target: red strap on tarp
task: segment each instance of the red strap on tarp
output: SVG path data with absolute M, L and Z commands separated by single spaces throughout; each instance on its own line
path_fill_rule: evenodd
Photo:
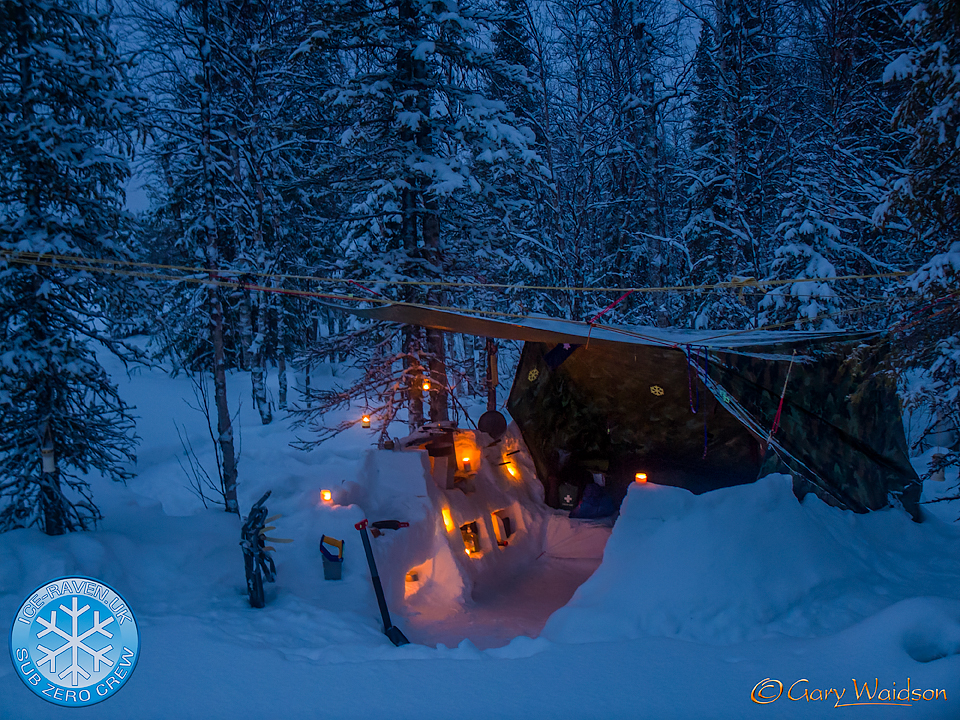
M 618 299 L 608 305 L 608 306 L 598 313 L 590 320 L 588 322 L 589 325 L 593 325 L 599 318 L 610 310 L 622 301 L 627 297 L 635 291 L 630 289 L 629 291 L 620 296 Z
M 796 354 L 796 350 L 794 350 L 783 387 L 774 420 L 769 434 L 767 440 L 768 443 L 778 430 L 780 425 L 781 416 L 784 403 L 785 395 L 790 376 L 795 359 Z

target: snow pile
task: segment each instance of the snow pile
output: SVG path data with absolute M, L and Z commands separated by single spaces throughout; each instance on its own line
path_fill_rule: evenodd
M 788 476 L 774 475 L 750 485 L 732 487 L 697 496 L 681 489 L 648 484 L 631 487 L 598 570 L 548 622 L 543 636 L 559 642 L 613 641 L 654 635 L 710 643 L 734 643 L 783 635 L 806 637 L 833 634 L 918 593 L 956 598 L 960 582 L 960 552 L 957 529 L 932 517 L 923 524 L 914 523 L 904 512 L 893 510 L 860 515 L 830 508 L 810 494 L 802 505 L 794 498 Z M 954 600 L 954 621 L 943 632 L 959 633 L 960 604 Z M 931 552 L 936 552 L 938 572 L 931 573 Z

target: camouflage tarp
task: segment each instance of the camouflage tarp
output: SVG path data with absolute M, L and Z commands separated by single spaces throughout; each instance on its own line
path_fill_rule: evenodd
M 637 472 L 646 472 L 651 482 L 681 486 L 697 493 L 751 481 L 773 469 L 792 473 L 798 495 L 811 490 L 830 504 L 860 512 L 882 508 L 897 500 L 917 518 L 920 482 L 909 462 L 895 387 L 886 377 L 874 372 L 885 345 L 866 346 L 834 339 L 722 349 L 693 346 L 667 347 L 628 345 L 616 350 L 586 346 L 578 348 L 554 370 L 544 358 L 554 349 L 545 343 L 526 343 L 507 406 L 520 428 L 549 493 L 559 482 L 572 482 L 581 488 L 592 480 L 590 472 L 605 468 L 609 490 L 620 500 Z M 789 370 L 778 432 L 767 443 Z
M 919 516 L 920 481 L 909 461 L 895 381 L 877 370 L 888 345 L 880 338 L 869 345 L 836 342 L 812 350 L 810 360 L 794 366 L 786 388 L 778 432 L 771 443 L 778 458 L 800 482 L 794 483 L 799 496 L 811 489 L 829 503 L 861 512 L 882 508 L 897 500 L 915 517 Z M 738 405 L 734 413 L 744 412 L 765 427 L 772 426 L 790 362 L 765 362 L 733 352 L 719 353 L 710 369 L 710 379 Z

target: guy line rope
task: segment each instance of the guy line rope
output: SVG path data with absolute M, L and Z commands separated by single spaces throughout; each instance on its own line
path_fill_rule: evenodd
M 46 267 L 137 278 L 165 282 L 174 282 L 266 292 L 298 297 L 400 306 L 523 320 L 543 320 L 543 317 L 489 310 L 430 305 L 399 301 L 381 296 L 360 298 L 353 295 L 302 290 L 249 283 L 241 280 L 227 280 L 222 277 L 253 277 L 271 280 L 296 280 L 320 283 L 360 285 L 353 279 L 293 274 L 211 268 L 34 252 L 0 248 L 0 260 L 19 265 Z M 742 291 L 746 288 L 776 287 L 799 282 L 831 282 L 851 280 L 909 277 L 910 271 L 828 277 L 761 280 L 753 278 L 736 278 L 729 282 L 698 285 L 651 287 L 581 287 L 463 282 L 365 279 L 366 284 L 460 288 L 475 288 L 525 290 L 552 290 L 582 292 L 623 292 L 622 296 L 588 322 L 569 320 L 563 321 L 593 328 L 597 319 L 631 293 L 684 292 L 731 289 Z M 887 300 L 817 316 L 806 321 L 814 322 L 857 312 L 886 304 Z M 797 321 L 791 320 L 759 327 L 721 333 L 707 340 L 761 330 L 775 329 L 794 325 Z M 663 339 L 648 337 L 638 332 L 612 326 L 596 326 L 613 332 L 663 344 Z

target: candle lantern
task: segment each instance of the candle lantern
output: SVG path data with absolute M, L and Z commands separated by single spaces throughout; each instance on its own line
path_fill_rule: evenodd
M 465 548 L 465 552 L 468 556 L 480 552 L 480 541 L 478 523 L 475 521 L 464 524 L 460 528 L 461 534 Z
M 362 416 L 361 423 L 362 428 L 367 429 L 371 428 L 371 419 L 369 415 L 366 414 Z
M 429 379 L 424 379 L 422 383 L 422 390 L 426 392 L 430 391 L 431 387 L 431 383 L 430 383 Z
M 646 483 L 648 478 L 646 473 L 638 472 L 635 476 L 635 481 L 638 483 Z
M 475 441 L 473 435 L 469 432 L 461 431 L 454 434 L 454 450 L 455 454 L 453 459 L 457 463 L 458 471 L 463 475 L 471 475 L 475 473 L 479 470 L 481 463 L 481 452 Z

